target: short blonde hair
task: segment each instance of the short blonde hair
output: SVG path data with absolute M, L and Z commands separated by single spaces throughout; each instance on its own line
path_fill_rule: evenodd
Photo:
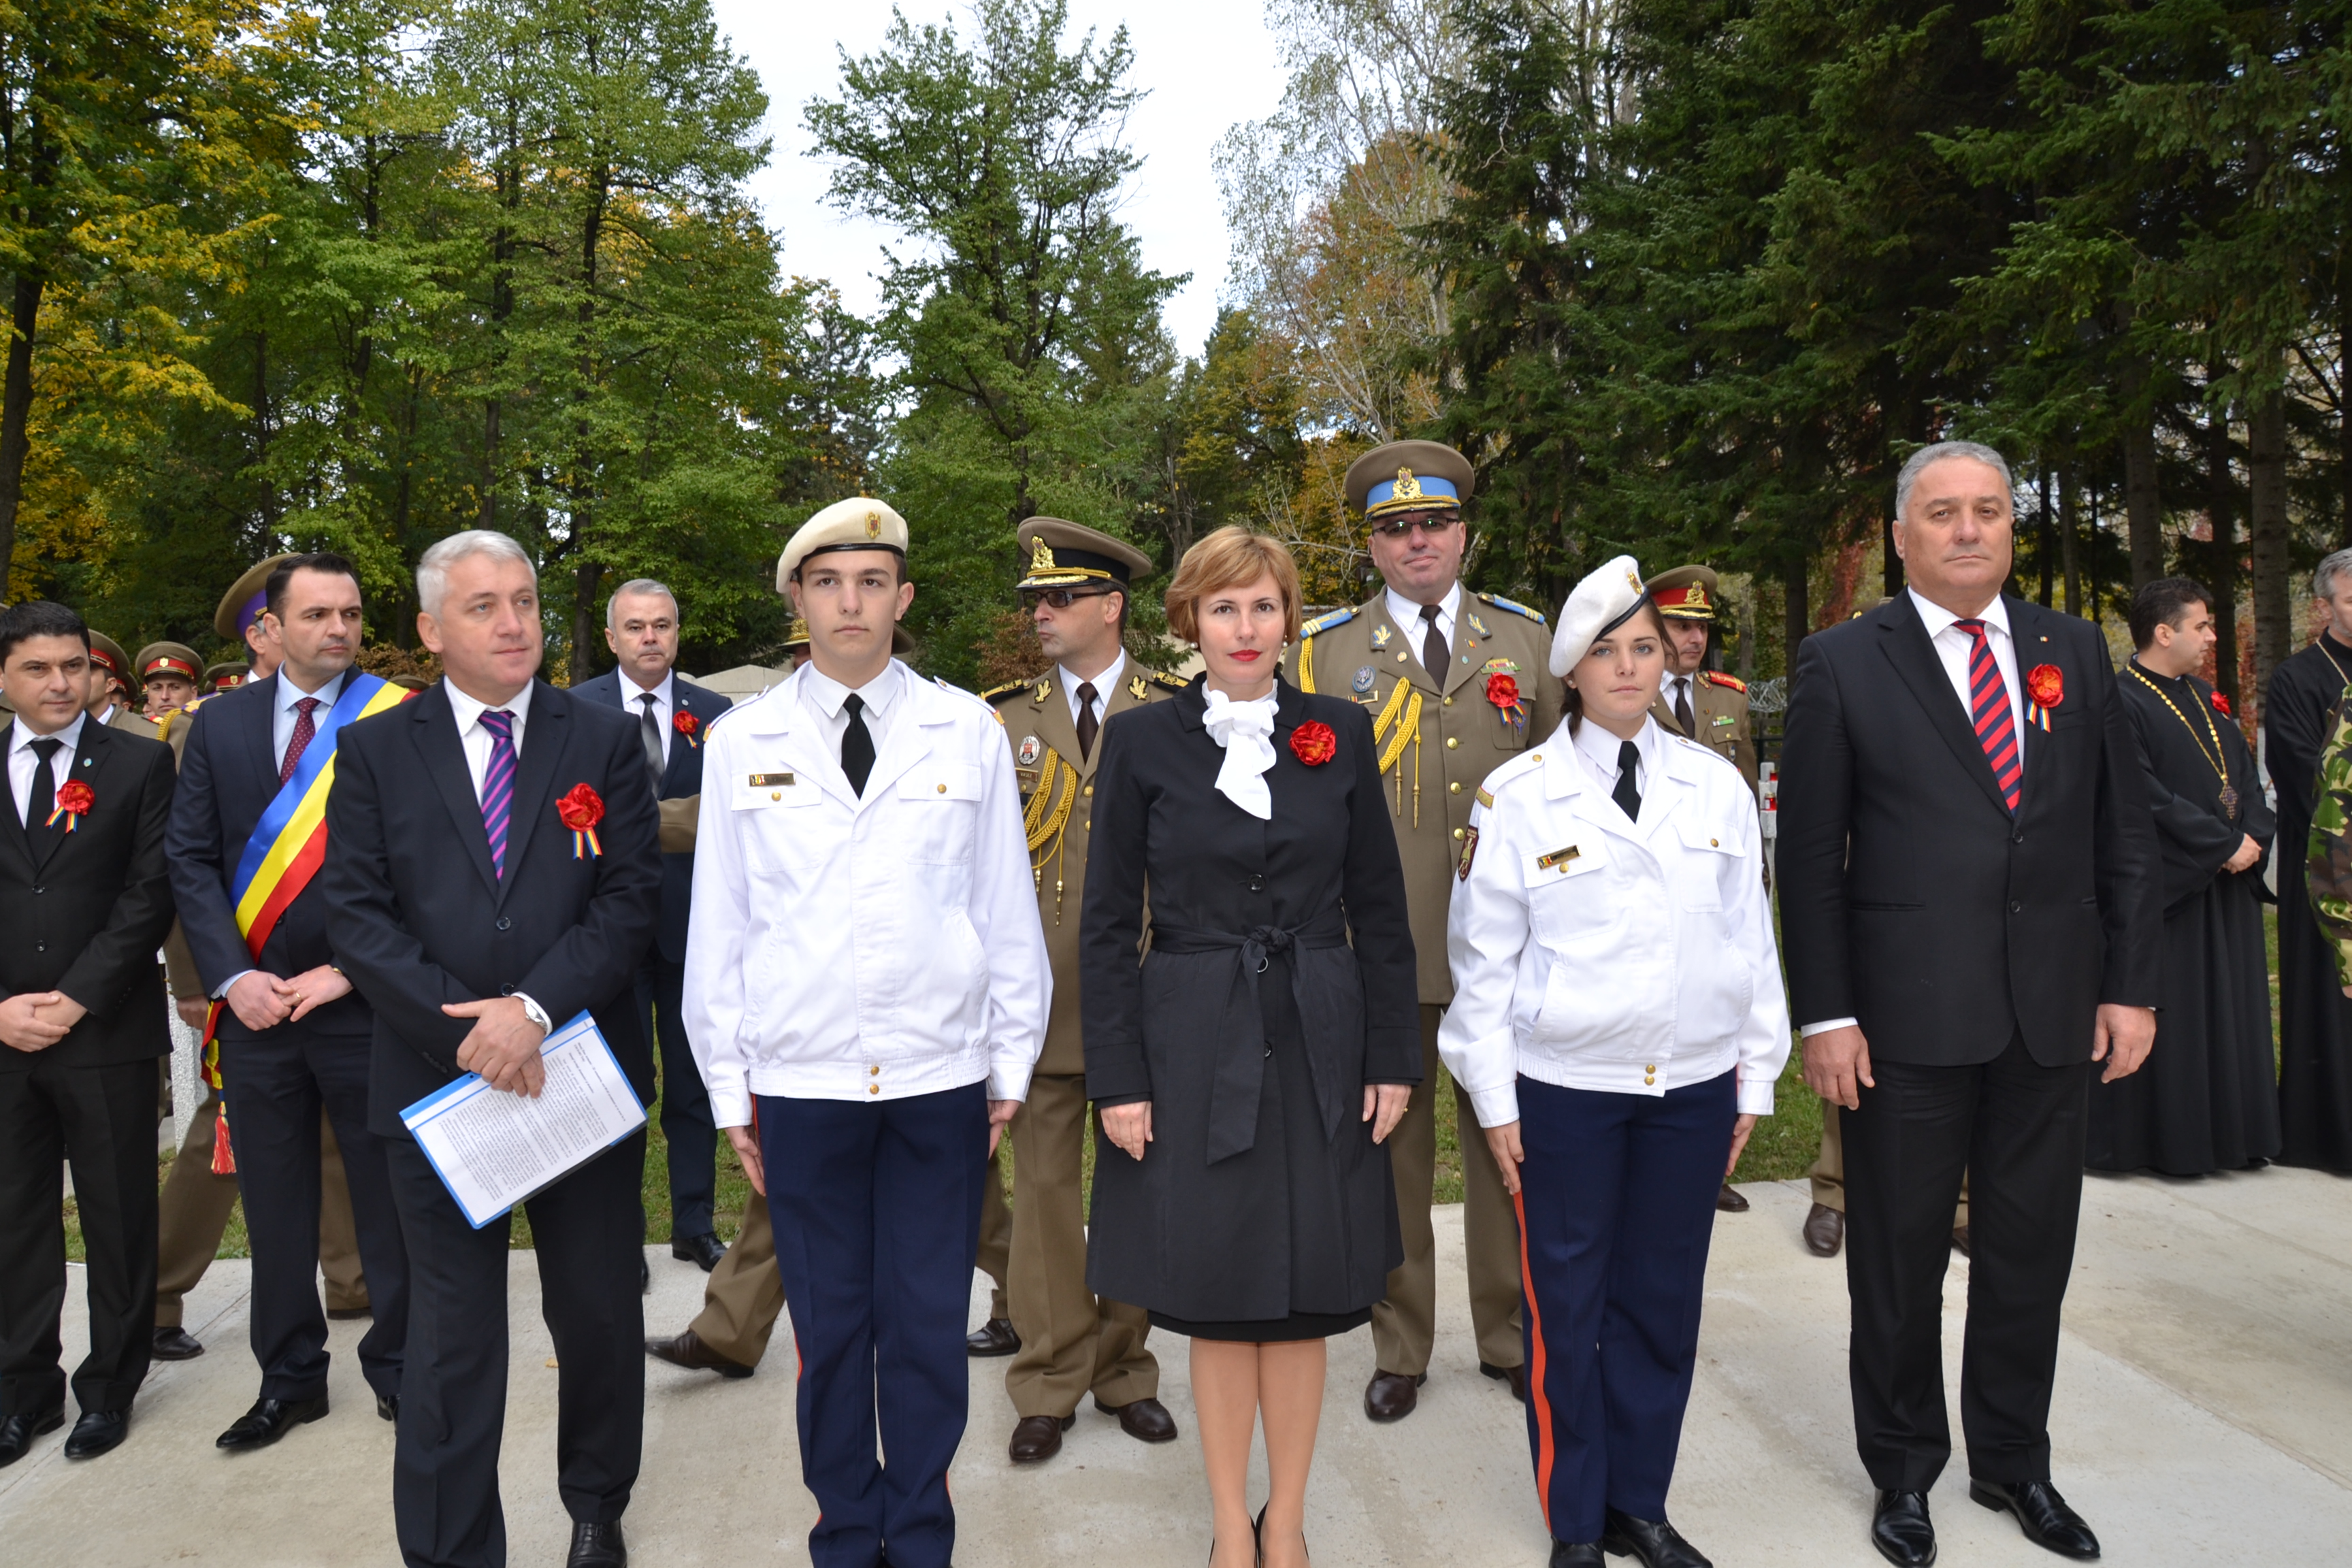
M 1302 624 L 1299 581 L 1294 559 L 1283 542 L 1235 524 L 1216 530 L 1194 543 L 1184 554 L 1166 592 L 1165 604 L 1168 626 L 1178 638 L 1198 645 L 1198 605 L 1210 595 L 1231 588 L 1245 586 L 1269 575 L 1275 580 L 1285 604 L 1286 640 L 1297 641 Z

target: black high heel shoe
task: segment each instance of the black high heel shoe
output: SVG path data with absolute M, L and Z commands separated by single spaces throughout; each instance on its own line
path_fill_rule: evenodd
M 1264 1563 L 1263 1540 L 1263 1527 L 1266 1512 L 1270 1507 L 1270 1503 L 1261 1508 L 1260 1513 L 1253 1523 L 1253 1530 L 1257 1544 L 1257 1558 L 1260 1564 Z M 1302 1530 L 1301 1540 L 1303 1552 L 1307 1550 Z M 1311 1561 L 1311 1551 L 1308 1554 Z

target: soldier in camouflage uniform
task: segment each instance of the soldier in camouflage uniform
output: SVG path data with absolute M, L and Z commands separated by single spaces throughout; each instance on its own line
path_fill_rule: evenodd
M 1364 512 L 1372 558 L 1384 578 L 1383 591 L 1364 604 L 1307 623 L 1287 674 L 1301 689 L 1352 698 L 1371 714 L 1403 866 L 1419 971 L 1425 1078 L 1390 1142 L 1407 1260 L 1388 1279 L 1388 1298 L 1373 1310 L 1376 1369 L 1364 1397 L 1368 1415 L 1385 1422 L 1411 1414 L 1427 1371 L 1434 1336 L 1434 1243 L 1430 1215 L 1434 1172 L 1438 1024 L 1453 994 L 1446 947 L 1446 919 L 1454 873 L 1476 793 L 1487 774 L 1559 726 L 1563 688 L 1549 672 L 1549 634 L 1543 615 L 1504 598 L 1465 591 L 1457 578 L 1467 539 L 1461 509 L 1472 491 L 1473 468 L 1457 452 L 1435 443 L 1406 440 L 1375 448 L 1353 464 L 1344 482 L 1349 505 Z M 1493 1161 L 1465 1157 L 1465 1236 L 1472 1315 L 1481 1369 L 1524 1397 L 1517 1226 Z M 1456 1106 L 1463 1149 L 1483 1150 L 1484 1137 L 1466 1101 Z

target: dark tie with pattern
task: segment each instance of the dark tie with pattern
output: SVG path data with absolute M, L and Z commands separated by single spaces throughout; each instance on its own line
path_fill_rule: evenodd
M 304 697 L 295 704 L 298 715 L 280 766 L 280 781 L 281 786 L 292 777 L 304 753 L 315 737 L 314 710 L 320 704 L 320 699 Z
M 29 745 L 38 759 L 27 798 L 24 830 L 37 862 L 45 855 L 57 830 L 47 824 L 54 808 L 55 783 L 54 761 L 64 742 L 51 736 L 30 741 Z
M 876 760 L 876 750 L 873 737 L 863 718 L 864 700 L 854 693 L 845 698 L 844 710 L 849 715 L 841 747 L 841 763 L 843 770 L 855 793 L 861 797 Z
M 494 870 L 502 879 L 517 770 L 517 757 L 512 740 L 512 713 L 504 710 L 484 711 L 478 721 L 492 738 L 491 752 L 485 773 L 481 796 L 481 808 Z
M 1090 757 L 1092 748 L 1099 731 L 1099 722 L 1095 711 L 1097 690 L 1091 682 L 1083 682 L 1076 689 L 1079 701 L 1079 710 L 1076 722 L 1076 737 L 1082 759 Z
M 1689 677 L 1676 677 L 1674 712 L 1676 721 L 1685 737 L 1696 739 L 1695 718 L 1689 698 L 1690 681 Z
M 660 731 L 656 714 L 657 693 L 646 692 L 641 695 L 640 732 L 647 766 L 656 795 L 660 789 L 666 766 Z
M 2011 815 L 2017 813 L 2021 784 L 2021 753 L 2004 680 L 1990 644 L 1985 622 L 1980 619 L 1957 619 L 1953 624 L 1971 639 L 1969 666 L 1971 721 Z
M 1425 604 L 1421 610 L 1421 617 L 1425 626 L 1423 652 L 1423 661 L 1426 671 L 1442 686 L 1445 681 L 1450 656 L 1449 647 L 1438 624 L 1440 606 Z
M 1631 740 L 1622 742 L 1619 755 L 1619 777 L 1612 797 L 1630 819 L 1637 820 L 1642 800 L 1638 788 L 1637 771 L 1640 762 L 1640 752 L 1636 743 Z

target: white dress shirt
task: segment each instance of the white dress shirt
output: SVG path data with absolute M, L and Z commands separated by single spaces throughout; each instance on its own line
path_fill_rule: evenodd
M 1099 674 L 1091 678 L 1081 678 L 1066 666 L 1056 666 L 1074 726 L 1077 723 L 1081 715 L 1081 701 L 1077 692 L 1078 685 L 1091 681 L 1096 692 L 1094 706 L 1098 725 L 1107 716 L 1107 704 L 1123 670 L 1125 658 L 1123 650 L 1115 656 L 1113 662 Z
M 669 757 L 676 712 L 674 672 L 666 670 L 659 683 L 649 690 L 654 699 L 653 710 L 665 768 Z M 620 689 L 624 696 L 624 707 L 634 721 L 641 722 L 637 717 L 645 711 L 644 698 L 649 691 L 637 684 L 625 669 L 620 672 Z
M 338 673 L 314 692 L 305 692 L 296 686 L 289 669 L 281 665 L 277 686 L 278 700 L 272 723 L 273 765 L 282 773 L 285 756 L 299 720 L 298 704 L 306 698 L 315 698 L 319 704 L 311 715 L 315 732 L 341 695 L 349 671 Z
M 1580 724 L 1573 743 L 1576 753 L 1605 796 L 1613 797 L 1620 773 L 1619 758 L 1622 742 L 1619 737 L 1587 718 Z M 1637 792 L 1647 800 L 1662 734 L 1654 721 L 1645 714 L 1643 726 L 1633 741 L 1640 759 L 1636 768 L 1635 781 Z
M 1416 659 L 1421 658 L 1425 633 L 1421 605 L 1403 596 L 1391 588 L 1387 591 L 1387 605 L 1391 617 L 1405 635 Z M 1455 628 L 1463 591 L 1457 580 L 1438 605 L 1437 626 L 1450 651 L 1456 647 Z M 1427 672 L 1441 682 L 1444 681 L 1446 671 L 1439 670 Z
M 1974 639 L 1954 625 L 1961 617 L 1906 587 L 1906 591 L 1928 634 L 1931 644 L 1958 698 L 1962 713 L 1973 723 L 1973 705 L 1969 667 Z M 2019 746 L 2024 746 L 2024 694 L 2018 669 L 2014 641 L 2003 601 L 1997 595 L 1978 616 L 1985 625 L 1985 635 L 2005 686 Z M 1832 1029 L 1856 1026 L 1858 1019 L 1851 1016 L 1802 1024 L 1799 1032 L 1803 1038 Z
M 19 715 L 11 721 L 11 737 L 7 757 L 8 775 L 17 821 L 39 826 L 54 807 L 53 798 L 33 803 L 30 798 L 39 762 L 38 754 L 32 748 L 32 742 L 43 738 L 29 731 Z M 62 742 L 52 762 L 52 785 L 65 783 L 78 750 L 79 733 L 88 715 L 79 713 L 66 726 L 48 738 Z M 38 817 L 31 815 L 37 803 Z
M 845 700 L 854 690 L 820 671 L 813 659 L 803 667 L 806 679 L 797 683 L 797 700 L 825 739 L 829 756 L 837 773 L 840 765 L 841 748 L 848 725 Z M 894 658 L 877 676 L 853 692 L 863 700 L 862 715 L 878 758 L 889 730 L 892 712 L 903 699 L 908 684 L 916 678 L 901 661 Z
M 477 799 L 481 797 L 495 739 L 479 722 L 480 715 L 490 707 L 468 695 L 445 678 L 443 683 L 451 703 Z M 511 739 L 518 763 L 523 746 L 530 703 L 535 680 L 499 706 L 511 715 Z

